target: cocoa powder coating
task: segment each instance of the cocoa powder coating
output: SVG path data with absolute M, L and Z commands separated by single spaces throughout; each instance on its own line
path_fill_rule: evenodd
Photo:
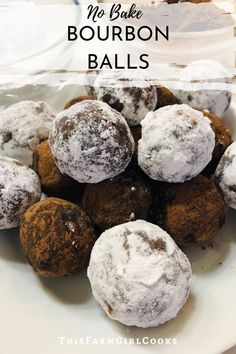
M 151 191 L 148 185 L 135 171 L 130 170 L 114 178 L 103 181 L 97 184 L 90 184 L 86 186 L 82 204 L 84 209 L 87 213 L 94 224 L 102 231 L 119 224 L 138 219 L 148 219 L 149 210 L 151 205 Z
M 225 220 L 227 209 L 222 196 L 220 192 L 213 181 L 204 176 L 200 175 L 192 180 L 184 183 L 171 184 L 165 183 L 157 183 L 155 189 L 154 214 L 155 222 L 169 233 L 179 246 L 194 242 L 204 242 L 212 240 L 223 225 Z
M 228 146 L 232 144 L 233 140 L 232 135 L 230 131 L 223 121 L 222 119 L 221 119 L 217 116 L 209 112 L 203 111 L 205 112 L 203 112 L 206 117 L 210 119 L 211 123 L 212 130 L 214 131 L 215 135 L 215 147 L 212 154 L 212 159 L 210 162 L 203 171 L 203 174 L 207 176 L 214 174 L 217 166 L 218 166 L 220 160 Z
M 71 200 L 75 200 L 81 198 L 84 190 L 84 184 L 79 183 L 70 177 L 65 174 L 62 174 L 57 166 L 56 166 L 48 141 L 43 142 L 37 147 L 34 158 L 34 170 L 38 175 L 41 181 L 42 189 L 47 195 L 66 199 Z
M 92 248 L 95 241 L 95 235 L 89 219 L 83 210 L 78 206 L 62 199 L 54 198 L 49 198 L 35 204 L 27 210 L 23 216 L 20 228 L 20 240 L 25 254 L 29 262 L 37 273 L 41 276 L 50 277 L 63 277 L 79 271 L 87 266 Z
M 157 87 L 157 94 L 158 100 L 157 102 L 156 109 L 169 105 L 177 104 L 179 103 L 177 98 L 175 96 L 170 90 L 165 87 Z

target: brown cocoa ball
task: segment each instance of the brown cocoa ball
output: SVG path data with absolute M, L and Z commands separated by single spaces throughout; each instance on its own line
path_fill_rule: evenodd
M 20 240 L 25 254 L 29 262 L 37 273 L 41 276 L 52 277 L 63 277 L 79 271 L 87 266 L 89 259 L 91 250 L 95 241 L 95 235 L 89 219 L 82 209 L 78 206 L 62 199 L 54 198 L 49 198 L 35 204 L 28 209 L 23 216 L 20 228 Z
M 54 160 L 52 154 L 48 141 L 43 141 L 37 148 L 34 157 L 34 170 L 39 176 L 43 192 L 47 195 L 66 199 L 71 200 L 75 200 L 81 198 L 84 190 L 84 184 L 79 183 L 70 177 L 64 174 L 62 174 L 56 165 Z
M 155 109 L 157 110 L 158 109 L 165 106 L 170 105 L 178 104 L 179 103 L 177 98 L 175 96 L 170 90 L 165 87 L 157 87 L 157 95 L 158 99 L 157 104 Z
M 161 183 L 156 183 L 154 203 L 154 214 L 155 222 L 169 233 L 178 245 L 183 245 L 194 242 L 200 243 L 212 240 L 224 224 L 227 209 L 222 196 L 213 181 L 204 176 L 200 175 L 192 180 L 187 182 L 175 184 Z
M 79 102 L 81 102 L 85 100 L 94 100 L 95 98 L 94 96 L 86 95 L 84 96 L 78 96 L 74 98 L 72 98 L 69 102 L 68 101 L 64 107 L 65 110 L 69 108 L 75 104 Z
M 151 191 L 148 185 L 137 173 L 132 170 L 129 170 L 122 174 L 111 179 L 103 181 L 97 184 L 90 184 L 86 186 L 82 202 L 83 207 L 89 216 L 92 222 L 102 231 L 103 231 L 115 225 L 138 219 L 148 219 L 149 210 L 151 205 Z
M 232 135 L 230 131 L 221 119 L 217 116 L 211 113 L 207 112 L 203 112 L 206 117 L 208 117 L 211 121 L 211 126 L 215 134 L 215 147 L 212 154 L 212 159 L 203 171 L 202 174 L 209 176 L 215 173 L 216 168 L 219 164 L 220 160 L 228 146 L 232 144 L 233 140 Z

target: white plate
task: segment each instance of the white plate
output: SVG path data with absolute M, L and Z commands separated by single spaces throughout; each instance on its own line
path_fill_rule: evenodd
M 213 243 L 203 249 L 198 245 L 185 250 L 191 261 L 193 268 L 193 277 L 191 294 L 186 304 L 175 319 L 157 328 L 147 329 L 129 328 L 109 319 L 104 313 L 91 295 L 90 287 L 85 273 L 62 279 L 45 279 L 39 278 L 25 260 L 19 244 L 17 230 L 11 231 L 1 231 L 0 237 L 0 354 L 56 354 L 64 353 L 68 354 L 81 353 L 122 353 L 137 354 L 141 353 L 180 354 L 217 354 L 236 344 L 236 237 L 235 233 L 236 221 L 236 212 L 231 210 L 224 227 Z M 145 337 L 154 338 L 171 338 L 177 340 L 177 344 L 129 344 L 102 345 L 83 344 L 76 344 L 76 340 L 91 338 L 87 340 L 106 338 L 120 340 L 127 338 L 141 339 Z M 233 130 L 236 138 L 236 107 L 228 112 L 226 120 Z M 65 337 L 72 340 L 71 344 L 61 344 L 59 337 Z M 63 105 L 60 94 L 59 107 Z

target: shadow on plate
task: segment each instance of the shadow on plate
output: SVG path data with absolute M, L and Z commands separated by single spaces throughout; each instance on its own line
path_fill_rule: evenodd
M 56 299 L 62 303 L 69 304 L 81 304 L 85 303 L 89 301 L 92 295 L 90 286 L 89 281 L 86 275 L 86 271 L 68 277 L 62 278 L 38 278 L 45 291 L 51 296 Z
M 22 251 L 21 245 L 19 239 L 19 231 L 18 227 L 13 229 L 5 230 L 4 231 L 0 231 L 0 258 L 11 262 L 20 263 L 27 263 L 27 261 Z
M 130 327 L 123 325 L 117 321 L 113 321 L 111 322 L 114 327 L 116 331 L 120 333 L 122 337 L 129 338 L 134 338 L 136 342 L 139 338 L 139 342 L 143 345 L 153 347 L 153 349 L 156 353 L 156 345 L 142 343 L 143 337 L 148 337 L 149 339 L 153 338 L 157 339 L 159 338 L 163 339 L 167 338 L 166 334 L 168 333 L 168 338 L 172 339 L 177 338 L 177 341 L 179 335 L 183 330 L 184 327 L 188 326 L 188 322 L 190 318 L 193 314 L 195 310 L 196 306 L 196 300 L 193 294 L 191 292 L 186 303 L 177 315 L 177 317 L 173 319 L 158 327 L 149 328 L 145 329 L 145 336 L 144 333 L 144 329 L 136 327 Z M 160 343 L 160 347 L 162 346 Z

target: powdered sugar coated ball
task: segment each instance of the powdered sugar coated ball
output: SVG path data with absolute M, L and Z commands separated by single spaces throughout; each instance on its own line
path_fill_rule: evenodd
M 189 293 L 191 274 L 191 267 L 187 258 L 167 233 L 157 226 L 142 220 L 138 220 L 116 226 L 106 231 L 98 238 L 92 251 L 88 272 L 88 276 L 91 284 L 93 295 L 106 312 L 109 317 L 119 321 L 126 325 L 132 325 L 145 328 L 157 326 L 175 317 L 180 309 L 186 301 Z
M 212 60 L 198 60 L 191 63 L 181 72 L 178 84 L 180 88 L 175 91 L 176 96 L 180 102 L 188 104 L 195 109 L 206 110 L 221 117 L 227 110 L 230 104 L 232 95 L 231 90 L 232 76 L 222 64 Z
M 107 71 L 100 74 L 95 81 L 94 88 L 97 99 L 105 102 L 118 111 L 124 116 L 130 126 L 138 125 L 149 111 L 153 111 L 155 109 L 157 102 L 157 94 L 156 87 L 149 82 L 148 78 L 135 71 L 126 72 L 122 71 L 117 71 L 113 72 Z
M 18 161 L 7 157 L 0 157 L 0 229 L 6 229 L 15 227 L 19 225 L 21 217 L 26 210 L 33 204 L 39 201 L 41 196 L 41 188 L 39 179 L 35 172 Z
M 45 102 L 23 101 L 18 103 L 17 103 L 10 106 L 6 109 L 0 112 L 0 155 L 10 157 L 18 160 L 28 166 L 32 166 L 33 162 L 33 155 L 39 143 L 47 139 L 49 134 L 49 130 L 52 126 L 52 122 L 56 114 L 54 110 Z
M 131 159 L 134 149 L 134 141 L 129 128 L 125 120 L 120 113 L 116 111 L 103 102 L 91 100 L 86 100 L 72 106 L 68 109 L 59 113 L 57 117 L 54 121 L 52 130 L 50 134 L 49 142 L 57 165 L 62 173 L 65 173 L 81 183 L 97 183 L 105 179 L 111 178 L 123 172 L 129 163 Z
M 178 183 L 189 180 L 198 175 L 210 161 L 215 144 L 215 135 L 211 127 L 209 119 L 203 115 L 203 113 L 194 109 L 187 105 L 172 105 L 161 108 L 154 112 L 148 114 L 142 122 L 142 137 L 139 141 L 138 146 L 138 162 L 143 171 L 150 177 L 155 180 Z
M 216 170 L 215 176 L 215 180 L 216 182 L 219 186 L 223 194 L 226 204 L 235 209 L 236 209 L 236 142 L 233 142 L 227 149 L 222 157 L 220 162 Z

